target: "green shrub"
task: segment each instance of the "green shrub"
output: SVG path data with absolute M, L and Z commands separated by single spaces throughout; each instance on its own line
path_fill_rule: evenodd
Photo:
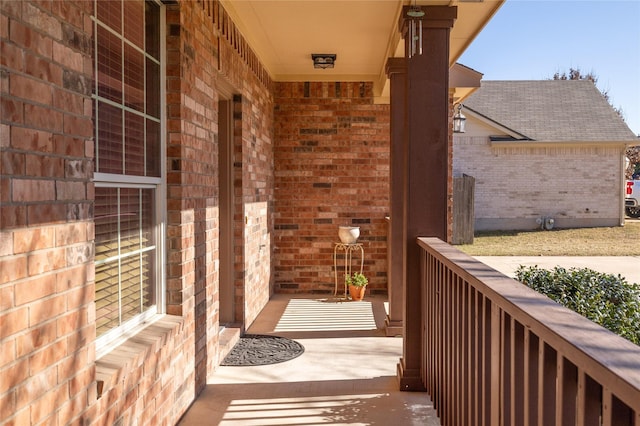
M 555 301 L 593 321 L 636 344 L 640 346 L 640 285 L 628 283 L 623 277 L 609 274 L 600 273 L 587 268 L 572 268 L 568 270 L 561 267 L 556 267 L 552 270 L 547 270 L 536 267 L 526 267 L 521 264 L 516 271 L 516 279 L 531 288 L 549 297 Z

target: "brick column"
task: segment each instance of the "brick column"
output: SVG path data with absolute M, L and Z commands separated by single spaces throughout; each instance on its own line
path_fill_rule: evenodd
M 405 150 L 407 130 L 406 125 L 406 103 L 407 99 L 406 88 L 406 58 L 389 58 L 386 67 L 386 73 L 390 80 L 391 99 L 390 154 L 390 220 L 388 240 L 388 290 L 389 312 L 385 322 L 386 336 L 393 336 L 403 334 L 403 326 L 405 271 L 404 258 L 405 242 L 403 230 L 404 218 L 405 184 Z
M 448 115 L 449 40 L 451 28 L 457 15 L 457 7 L 434 6 L 421 8 L 426 13 L 422 20 L 423 53 L 407 59 L 407 138 L 405 178 L 407 183 L 406 191 L 404 232 L 406 245 L 406 272 L 403 357 L 400 361 L 398 372 L 401 390 L 424 390 L 421 375 L 422 326 L 422 304 L 420 263 L 420 250 L 416 243 L 417 237 L 436 237 L 447 241 L 447 188 L 449 148 L 448 139 L 449 132 Z M 408 23 L 405 6 L 399 23 L 406 41 Z M 405 54 L 408 58 L 409 43 L 405 42 Z

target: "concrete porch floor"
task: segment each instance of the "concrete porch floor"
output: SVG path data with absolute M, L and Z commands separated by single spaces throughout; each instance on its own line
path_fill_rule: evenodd
M 360 302 L 346 302 L 336 298 L 317 295 L 275 295 L 247 332 L 257 334 L 272 334 L 296 340 L 305 347 L 305 352 L 297 358 L 283 363 L 264 366 L 238 367 L 222 366 L 208 379 L 207 386 L 180 421 L 179 426 L 204 425 L 316 425 L 320 424 L 347 425 L 440 425 L 428 393 L 399 392 L 395 369 L 402 354 L 402 337 L 386 337 L 383 329 L 385 314 L 385 297 L 368 295 Z

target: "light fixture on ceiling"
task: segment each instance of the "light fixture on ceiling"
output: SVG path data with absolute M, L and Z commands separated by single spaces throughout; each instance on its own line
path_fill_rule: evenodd
M 466 117 L 463 115 L 462 110 L 463 106 L 460 102 L 458 105 L 457 103 L 456 111 L 453 117 L 453 129 L 454 133 L 464 133 L 465 131 L 465 125 Z
M 314 68 L 323 69 L 334 68 L 336 58 L 336 54 L 311 54 L 312 60 L 313 60 Z
M 416 4 L 414 0 L 414 6 L 409 7 L 406 14 L 409 20 L 407 41 L 409 41 L 408 56 L 410 58 L 417 54 L 418 55 L 422 55 L 423 46 L 422 39 L 422 20 L 425 14 L 421 7 Z

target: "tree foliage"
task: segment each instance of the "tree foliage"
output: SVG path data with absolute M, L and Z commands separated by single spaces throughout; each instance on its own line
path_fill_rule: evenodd
M 626 151 L 626 155 L 630 162 L 625 172 L 625 179 L 632 179 L 632 176 L 636 175 L 640 173 L 640 145 L 638 146 L 629 147 Z
M 566 72 L 562 72 L 562 75 L 558 70 L 553 76 L 553 80 L 587 80 L 592 81 L 595 85 L 598 79 L 594 72 L 592 71 L 584 75 L 579 68 L 574 69 L 570 66 L 568 75 Z

